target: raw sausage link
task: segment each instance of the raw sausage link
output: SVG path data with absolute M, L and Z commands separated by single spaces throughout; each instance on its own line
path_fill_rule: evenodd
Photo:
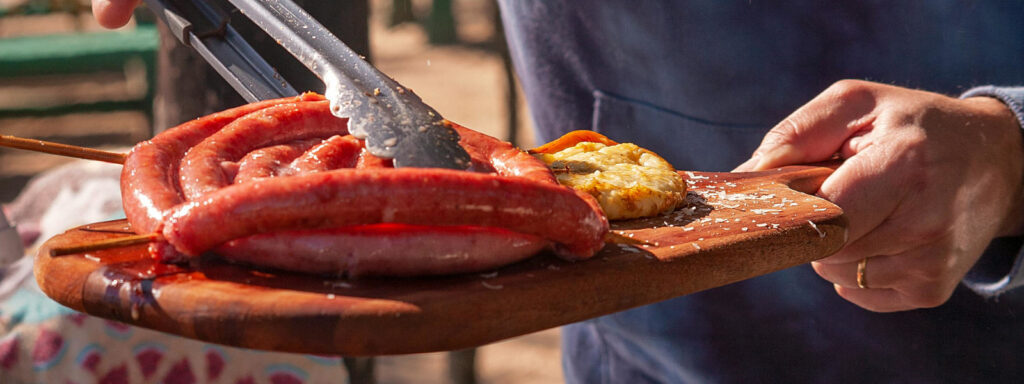
M 362 169 L 373 168 L 393 168 L 393 161 L 390 159 L 385 159 L 377 157 L 373 155 L 368 151 L 364 149 L 361 154 L 354 168 Z
M 233 183 L 241 183 L 250 182 L 256 179 L 286 175 L 290 173 L 290 164 L 316 145 L 322 142 L 319 138 L 310 140 L 301 140 L 289 143 L 271 146 L 252 151 L 244 156 L 238 163 L 237 170 Z
M 180 182 L 184 196 L 190 200 L 195 199 L 231 184 L 232 180 L 222 168 L 222 163 L 237 161 L 251 151 L 267 146 L 280 144 L 296 140 L 315 138 L 325 138 L 338 134 L 347 135 L 347 119 L 338 118 L 332 115 L 327 101 L 317 101 L 274 105 L 241 117 L 199 143 L 187 152 L 182 163 L 180 173 Z
M 350 135 L 345 136 L 333 136 L 314 147 L 300 157 L 294 160 L 289 167 L 289 174 L 298 175 L 325 171 L 342 168 L 354 168 L 364 147 L 361 141 Z
M 266 101 L 244 105 L 200 118 L 167 130 L 152 139 L 136 145 L 126 157 L 122 172 L 121 192 L 126 216 L 136 232 L 143 233 L 157 232 L 161 226 L 166 211 L 185 201 L 177 184 L 180 161 L 186 152 L 201 141 L 240 117 L 270 106 L 285 103 L 325 100 L 322 96 L 310 92 L 300 96 Z
M 542 162 L 537 160 L 527 153 L 515 147 L 510 143 L 498 140 L 484 134 L 452 123 L 452 126 L 460 134 L 460 143 L 472 157 L 475 169 L 482 163 L 490 169 L 477 169 L 478 172 L 496 172 L 501 175 L 508 176 L 519 176 L 539 182 L 554 184 L 558 184 L 550 169 Z
M 377 223 L 399 223 L 423 225 L 471 225 L 503 228 L 522 233 L 545 237 L 557 243 L 556 251 L 565 258 L 587 258 L 601 248 L 608 223 L 593 199 L 562 186 L 537 182 L 524 177 L 511 177 L 438 169 L 417 169 L 404 168 L 387 171 L 346 169 L 287 178 L 273 178 L 258 184 L 236 184 L 211 193 L 203 198 L 176 207 L 165 223 L 163 234 L 181 253 L 197 255 L 221 243 L 244 236 L 282 230 L 328 228 Z
M 356 276 L 411 276 L 465 273 L 492 269 L 522 260 L 538 252 L 547 245 L 548 241 L 538 237 L 497 228 L 418 226 L 395 224 L 379 224 L 331 229 L 276 232 L 256 235 L 230 241 L 216 248 L 215 252 L 227 260 L 248 264 L 307 273 Z

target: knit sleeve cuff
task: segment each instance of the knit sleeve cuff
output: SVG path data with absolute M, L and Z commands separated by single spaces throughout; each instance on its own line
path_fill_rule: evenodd
M 1001 238 L 993 240 L 977 263 L 968 273 L 963 282 L 969 288 L 980 295 L 987 297 L 993 297 L 1018 287 L 1024 285 L 1024 238 L 1020 237 L 1013 238 Z M 988 85 L 973 88 L 962 94 L 961 98 L 983 96 L 996 98 L 1009 107 L 1014 114 L 1020 126 L 1024 128 L 1024 87 L 999 87 Z
M 996 98 L 1008 106 L 1015 115 L 1020 126 L 1024 128 L 1024 87 L 1000 87 L 989 85 L 973 88 L 963 93 L 960 97 L 961 99 L 965 98 L 981 96 Z

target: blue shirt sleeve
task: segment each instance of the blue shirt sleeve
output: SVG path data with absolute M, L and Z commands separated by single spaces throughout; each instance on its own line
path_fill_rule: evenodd
M 1010 290 L 1024 285 L 1024 238 L 1000 238 L 994 240 L 989 246 L 976 265 L 969 271 L 964 280 L 964 284 L 973 291 L 985 297 L 993 297 Z M 961 98 L 981 96 L 993 97 L 1001 101 L 1009 107 L 1015 115 L 1020 126 L 1024 128 L 1024 87 L 1000 87 L 989 85 L 972 88 L 962 94 Z

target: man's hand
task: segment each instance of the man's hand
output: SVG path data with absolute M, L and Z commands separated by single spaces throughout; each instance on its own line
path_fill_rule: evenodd
M 134 8 L 139 4 L 141 0 L 92 0 L 92 9 L 94 16 L 100 25 L 106 28 L 118 28 L 124 26 L 130 20 Z
M 751 159 L 739 167 L 737 171 L 762 170 L 786 165 L 824 161 L 838 154 L 844 161 L 822 185 L 818 194 L 842 207 L 849 221 L 847 246 L 833 256 L 811 264 L 821 277 L 834 283 L 837 293 L 848 301 L 872 311 L 885 312 L 937 306 L 944 303 L 993 238 L 1021 233 L 1022 179 L 1024 175 L 1024 149 L 1020 127 L 1011 111 L 997 99 L 982 97 L 958 99 L 927 92 L 862 81 L 843 80 L 835 84 L 770 130 Z M 858 263 L 866 258 L 866 289 L 858 288 L 857 275 Z

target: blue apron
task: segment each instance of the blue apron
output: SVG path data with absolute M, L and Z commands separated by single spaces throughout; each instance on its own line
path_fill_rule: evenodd
M 1015 2 L 893 1 L 826 2 L 791 1 L 781 5 L 750 1 L 635 1 L 501 0 L 500 5 L 514 61 L 533 115 L 540 143 L 574 129 L 592 129 L 619 141 L 633 142 L 657 152 L 682 170 L 728 171 L 749 157 L 769 128 L 839 79 L 857 78 L 954 95 L 981 84 L 1024 85 L 1024 4 Z M 563 365 L 568 383 L 720 382 L 1008 382 L 1024 377 L 1024 365 L 1015 352 L 1024 348 L 1024 293 L 1017 289 L 988 300 L 961 286 L 948 303 L 936 308 L 889 314 L 870 313 L 842 299 L 806 265 L 747 281 L 567 326 L 563 331 Z M 998 280 L 1021 249 L 1021 239 L 998 239 L 969 278 Z

